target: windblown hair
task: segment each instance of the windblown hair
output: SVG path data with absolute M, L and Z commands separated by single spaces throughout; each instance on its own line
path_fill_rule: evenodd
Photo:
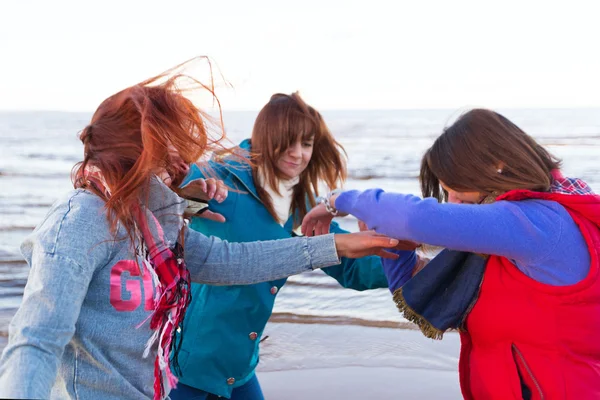
M 345 152 L 341 144 L 335 140 L 320 113 L 310 106 L 296 92 L 290 95 L 277 93 L 273 95 L 270 100 L 259 113 L 254 124 L 251 140 L 254 182 L 258 181 L 258 168 L 263 173 L 267 184 L 277 191 L 277 181 L 283 178 L 278 171 L 276 165 L 278 160 L 290 146 L 297 142 L 298 138 L 305 140 L 313 139 L 313 154 L 307 168 L 302 172 L 299 182 L 295 187 L 290 211 L 299 210 L 295 215 L 294 227 L 298 226 L 307 212 L 307 200 L 312 208 L 316 203 L 316 198 L 319 194 L 318 185 L 320 181 L 324 182 L 328 188 L 332 189 L 343 183 L 347 176 Z M 271 215 L 277 220 L 277 216 L 269 194 L 261 187 L 257 187 L 258 195 Z
M 522 189 L 544 192 L 549 191 L 552 181 L 551 171 L 560 168 L 561 161 L 550 153 L 530 136 L 509 120 L 498 113 L 484 109 L 474 109 L 462 115 L 437 138 L 434 143 L 425 153 L 421 161 L 420 180 L 423 197 L 435 197 L 440 201 L 447 200 L 448 193 L 440 186 L 440 181 L 453 190 L 462 191 L 480 192 L 486 196 L 494 196 L 511 190 Z
M 220 149 L 219 143 L 224 137 L 222 118 L 219 105 L 219 119 L 213 119 L 206 113 L 197 108 L 186 96 L 198 89 L 209 94 L 219 104 L 214 91 L 211 66 L 211 85 L 207 86 L 180 72 L 193 59 L 156 76 L 118 92 L 102 102 L 93 115 L 91 121 L 79 134 L 84 146 L 84 160 L 73 167 L 72 179 L 75 187 L 83 187 L 95 193 L 106 201 L 107 217 L 112 231 L 116 234 L 118 222 L 122 223 L 130 238 L 134 239 L 134 219 L 132 213 L 132 204 L 143 200 L 144 194 L 148 192 L 150 179 L 162 169 L 167 169 L 174 178 L 178 172 L 172 170 L 172 159 L 168 151 L 169 147 L 174 148 L 183 162 L 188 163 L 196 162 L 205 152 Z M 110 194 L 90 183 L 87 178 L 90 168 L 99 170 Z M 208 57 L 199 57 L 210 64 Z

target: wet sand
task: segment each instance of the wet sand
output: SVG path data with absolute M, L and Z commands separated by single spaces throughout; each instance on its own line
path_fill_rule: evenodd
M 392 327 L 376 327 L 356 321 L 348 326 L 348 320 L 299 319 L 302 322 L 276 322 L 293 320 L 286 316 L 275 316 L 265 330 L 261 347 L 261 357 L 257 372 L 266 400 L 334 399 L 361 400 L 371 397 L 375 399 L 461 399 L 457 370 L 460 341 L 457 333 L 448 333 L 441 342 L 425 338 L 412 324 L 401 322 Z M 0 351 L 6 344 L 6 337 L 0 334 Z M 2 324 L 8 326 L 9 318 L 3 318 Z
M 460 343 L 458 333 L 448 333 L 442 342 L 425 338 L 419 331 L 413 329 L 381 328 L 353 325 L 308 324 L 300 323 L 270 323 L 265 331 L 268 338 L 262 343 L 261 360 L 257 371 L 266 399 L 364 399 L 370 397 L 381 399 L 403 398 L 408 400 L 433 398 L 446 399 L 461 399 L 457 368 Z

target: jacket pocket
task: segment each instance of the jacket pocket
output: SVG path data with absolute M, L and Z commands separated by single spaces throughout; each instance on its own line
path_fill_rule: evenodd
M 525 359 L 522 353 L 514 343 L 511 347 L 514 361 L 516 365 L 520 381 L 522 396 L 523 400 L 530 400 L 537 399 L 544 400 L 545 397 L 539 383 Z

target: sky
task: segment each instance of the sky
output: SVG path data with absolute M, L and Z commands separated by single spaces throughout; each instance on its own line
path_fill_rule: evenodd
M 398 109 L 453 108 L 477 106 L 496 108 L 538 108 L 600 107 L 600 26 L 595 1 L 555 1 L 518 0 L 488 1 L 318 0 L 288 1 L 284 0 L 142 1 L 21 0 L 0 2 L 0 110 L 38 110 L 93 111 L 103 99 L 120 90 L 196 56 L 209 55 L 233 89 L 221 84 L 218 95 L 224 110 L 259 110 L 273 93 L 299 91 L 310 104 L 320 109 Z

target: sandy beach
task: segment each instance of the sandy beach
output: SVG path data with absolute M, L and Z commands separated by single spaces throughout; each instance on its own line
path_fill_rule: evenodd
M 433 398 L 448 399 L 461 399 L 457 368 L 460 341 L 457 333 L 448 333 L 442 341 L 427 339 L 419 331 L 408 328 L 382 328 L 352 325 L 307 324 L 299 323 L 270 323 L 265 331 L 267 338 L 262 344 L 261 359 L 257 373 L 262 385 L 266 399 L 364 399 L 369 397 L 385 399 L 400 398 L 408 400 Z
M 457 368 L 460 341 L 457 333 L 447 333 L 442 341 L 436 341 L 426 338 L 409 324 L 403 323 L 394 328 L 338 324 L 270 322 L 267 326 L 261 348 L 261 358 L 257 373 L 267 400 L 334 399 L 356 400 L 368 398 L 385 399 L 400 398 L 404 400 L 421 399 L 461 399 Z M 6 344 L 6 337 L 0 337 L 0 351 Z

